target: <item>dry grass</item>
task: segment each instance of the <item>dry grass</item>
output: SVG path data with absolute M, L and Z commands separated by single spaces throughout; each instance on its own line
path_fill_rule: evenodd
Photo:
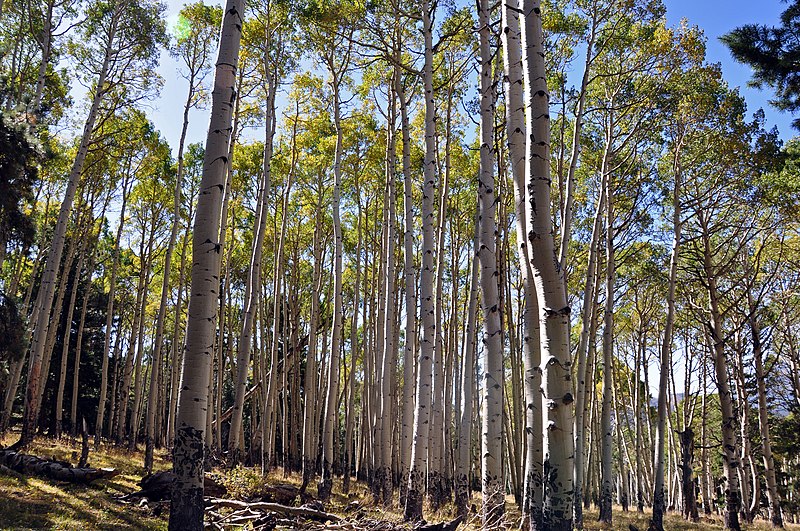
M 0 529 L 6 530 L 35 529 L 79 530 L 165 530 L 167 526 L 166 517 L 153 517 L 148 509 L 115 501 L 115 497 L 138 490 L 137 484 L 144 472 L 142 452 L 128 453 L 117 448 L 101 445 L 100 451 L 90 451 L 89 465 L 97 467 L 113 467 L 120 471 L 119 475 L 109 479 L 96 481 L 89 485 L 81 485 L 29 477 L 14 477 L 0 474 Z M 81 443 L 67 439 L 58 440 L 39 438 L 25 453 L 77 463 Z M 158 470 L 169 468 L 163 453 L 157 453 L 154 467 Z M 4 446 L 14 442 L 17 438 L 13 436 L 1 441 Z
M 90 453 L 90 466 L 117 468 L 121 473 L 114 478 L 97 481 L 90 485 L 79 485 L 27 477 L 13 477 L 0 474 L 0 530 L 45 529 L 70 530 L 167 530 L 167 515 L 154 516 L 150 509 L 116 501 L 116 497 L 138 490 L 137 483 L 144 473 L 142 452 L 129 453 L 116 447 L 102 445 L 99 451 Z M 387 509 L 373 502 L 371 493 L 364 484 L 354 481 L 347 496 L 341 492 L 341 481 L 336 480 L 332 499 L 327 509 L 348 519 L 389 522 L 402 527 L 402 512 L 395 508 Z M 284 475 L 281 470 L 271 473 L 264 481 L 254 469 L 241 469 L 234 473 L 219 470 L 215 473 L 241 485 L 240 495 L 249 489 L 257 491 L 260 483 L 272 484 L 287 483 L 299 486 L 301 478 L 297 475 Z M 647 528 L 649 513 L 623 512 L 620 507 L 614 507 L 613 526 L 604 526 L 597 521 L 597 510 L 590 510 L 585 513 L 585 530 L 629 530 L 630 524 L 643 531 Z M 50 457 L 75 463 L 80 452 L 80 442 L 67 439 L 56 440 L 40 438 L 26 452 L 45 457 Z M 672 512 L 666 516 L 665 529 L 672 531 L 707 530 L 723 530 L 720 517 L 704 518 L 698 523 L 687 522 Z M 480 493 L 474 493 L 470 504 L 473 509 L 461 530 L 481 530 L 480 515 L 476 512 L 480 505 Z M 508 498 L 504 529 L 519 529 L 520 515 L 513 498 Z M 452 506 L 434 512 L 426 505 L 425 514 L 429 522 L 449 521 L 454 517 Z M 163 451 L 156 454 L 155 467 L 158 471 L 170 466 Z M 761 521 L 742 529 L 767 531 L 771 529 L 769 523 Z M 358 502 L 358 510 L 348 512 L 346 507 L 353 502 Z M 0 442 L 6 446 L 15 441 L 17 437 L 11 436 Z M 787 525 L 788 530 L 800 531 L 800 525 Z M 315 493 L 315 485 L 309 485 L 309 493 Z

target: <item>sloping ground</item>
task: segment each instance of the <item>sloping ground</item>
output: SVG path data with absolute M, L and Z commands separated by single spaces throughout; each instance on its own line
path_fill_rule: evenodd
M 95 481 L 89 486 L 0 473 L 0 530 L 46 529 L 91 531 L 96 530 L 167 530 L 166 503 L 138 506 L 137 501 L 123 502 L 116 498 L 139 490 L 138 483 L 144 473 L 142 452 L 130 453 L 104 444 L 97 452 L 91 451 L 89 461 L 90 466 L 116 468 L 121 473 L 113 478 Z M 402 522 L 400 510 L 386 510 L 372 502 L 370 493 L 364 485 L 353 482 L 350 495 L 335 491 L 333 498 L 326 510 L 340 516 L 342 520 L 336 524 L 307 523 L 308 529 L 334 529 L 360 531 L 383 529 L 413 529 Z M 228 488 L 229 497 L 246 498 L 258 497 L 267 485 L 299 485 L 299 477 L 285 476 L 279 470 L 264 481 L 254 470 L 238 468 L 233 471 L 216 471 L 215 477 L 221 478 Z M 608 529 L 630 531 L 632 525 L 640 531 L 647 530 L 649 513 L 623 512 L 615 506 L 613 527 L 605 527 L 597 521 L 597 511 L 590 510 L 585 513 L 585 528 L 589 530 Z M 25 452 L 36 455 L 76 463 L 80 452 L 80 442 L 64 439 L 59 441 L 41 438 Z M 685 521 L 678 515 L 668 513 L 664 528 L 673 531 L 706 530 L 723 530 L 720 517 L 704 518 L 696 525 Z M 519 513 L 512 499 L 507 498 L 507 529 L 518 529 Z M 471 513 L 459 530 L 481 530 L 479 514 Z M 425 513 L 430 522 L 446 522 L 454 517 L 446 508 L 434 514 Z M 156 455 L 155 470 L 167 470 L 170 466 L 163 452 Z M 765 531 L 772 529 L 768 522 L 762 521 L 742 529 Z M 471 505 L 480 507 L 479 493 L 475 493 Z M 800 525 L 786 525 L 789 530 L 800 531 Z M 7 445 L 17 440 L 10 437 L 0 443 Z M 316 489 L 311 485 L 308 492 L 313 495 Z M 299 528 L 297 523 L 287 528 Z M 337 480 L 334 487 L 341 487 Z
M 167 518 L 154 516 L 150 509 L 121 503 L 113 498 L 138 490 L 137 482 L 141 479 L 143 472 L 143 456 L 141 452 L 130 454 L 114 448 L 102 446 L 99 452 L 90 451 L 89 462 L 90 466 L 115 468 L 121 472 L 116 477 L 96 481 L 89 485 L 82 485 L 41 479 L 28 476 L 13 476 L 0 473 L 0 529 L 48 529 L 89 531 L 96 530 L 167 530 Z M 35 455 L 76 463 L 80 450 L 80 443 L 64 439 L 60 441 L 40 438 L 26 452 Z M 157 469 L 170 468 L 162 455 L 158 455 L 155 464 Z M 17 439 L 10 438 L 1 442 L 6 446 Z
M 611 527 L 604 526 L 597 521 L 599 514 L 596 510 L 591 510 L 585 513 L 585 530 L 611 530 L 629 531 L 632 524 L 637 529 L 641 531 L 647 530 L 651 514 L 646 510 L 642 515 L 635 512 L 622 512 L 621 507 L 615 506 L 613 512 L 613 523 Z M 710 517 L 701 516 L 700 522 L 696 523 L 687 522 L 678 513 L 668 513 L 665 518 L 664 527 L 666 531 L 692 531 L 723 530 L 723 523 L 721 517 L 714 515 Z M 742 524 L 742 529 L 752 531 L 768 531 L 773 529 L 769 522 L 761 520 L 751 525 Z M 786 529 L 795 531 L 800 530 L 800 525 L 787 524 Z

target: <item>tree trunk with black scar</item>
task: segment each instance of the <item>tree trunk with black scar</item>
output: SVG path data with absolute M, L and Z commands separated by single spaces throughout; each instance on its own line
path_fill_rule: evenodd
M 682 511 L 684 518 L 693 522 L 697 522 L 699 518 L 697 506 L 697 499 L 694 479 L 692 474 L 693 470 L 694 444 L 694 432 L 691 426 L 686 426 L 684 430 L 679 432 L 681 452 L 681 478 L 683 502 Z
M 542 25 L 541 3 L 537 0 L 523 0 L 523 30 L 522 34 L 526 113 L 526 187 L 528 194 L 526 213 L 528 224 L 527 242 L 530 247 L 530 262 L 535 281 L 541 329 L 542 379 L 542 395 L 544 418 L 543 436 L 545 442 L 543 528 L 554 531 L 572 530 L 574 449 L 573 429 L 574 415 L 571 376 L 572 359 L 569 346 L 570 324 L 570 307 L 567 301 L 564 273 L 559 264 L 554 241 L 551 207 L 549 96 L 546 80 L 544 36 Z
M 243 2 L 239 0 L 228 0 L 224 14 L 212 96 L 211 118 L 207 138 L 193 234 L 193 252 L 191 282 L 185 351 L 173 451 L 173 470 L 177 478 L 172 493 L 169 530 L 203 530 L 203 495 L 204 435 L 208 403 L 209 368 L 214 347 L 219 281 L 219 243 L 220 219 L 231 131 L 232 110 L 236 97 L 234 89 L 243 17 Z

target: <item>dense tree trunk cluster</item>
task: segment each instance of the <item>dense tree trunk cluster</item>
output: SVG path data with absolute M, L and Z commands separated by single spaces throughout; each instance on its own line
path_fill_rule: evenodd
M 95 441 L 135 450 L 143 442 L 148 473 L 160 448 L 172 452 L 170 529 L 203 529 L 204 469 L 215 463 L 302 474 L 301 497 L 316 482 L 316 498 L 329 504 L 335 489 L 349 492 L 353 478 L 368 484 L 375 501 L 416 523 L 452 502 L 460 521 L 476 503 L 485 528 L 511 524 L 505 504 L 518 503 L 524 530 L 583 529 L 585 509 L 594 503 L 603 522 L 612 523 L 614 504 L 652 510 L 651 529 L 664 530 L 668 510 L 696 522 L 700 513 L 718 512 L 729 530 L 762 517 L 777 527 L 799 518 L 796 488 L 800 399 L 798 193 L 800 150 L 794 140 L 784 146 L 706 58 L 700 29 L 667 25 L 660 2 L 606 0 L 553 3 L 519 0 L 450 9 L 433 0 L 406 7 L 398 3 L 230 1 L 221 9 L 197 3 L 182 7 L 169 44 L 163 6 L 152 0 L 60 0 L 34 8 L 0 4 L 1 115 L 22 133 L 0 137 L 0 165 L 16 210 L 0 202 L 0 282 L 4 323 L 25 322 L 24 330 L 0 344 L 0 431 L 18 433 L 20 448 L 42 435 L 75 437 L 84 422 Z M 149 101 L 158 96 L 157 59 L 166 46 L 179 66 L 181 88 L 175 140 L 159 134 Z M 212 499 L 211 505 L 233 509 L 241 524 L 267 518 L 348 523 L 321 508 Z M 89 481 L 105 472 L 47 464 L 3 450 L 2 464 L 14 470 Z M 83 132 L 65 128 L 67 109 L 83 121 Z M 208 130 L 194 116 L 207 104 Z M 23 226 L 37 226 L 36 234 L 18 237 Z M 47 143 L 51 157 L 38 152 L 36 142 Z M 31 138 L 23 152 L 11 140 Z M 18 163 L 4 153 L 30 153 Z M 79 79 L 87 92 L 69 91 Z

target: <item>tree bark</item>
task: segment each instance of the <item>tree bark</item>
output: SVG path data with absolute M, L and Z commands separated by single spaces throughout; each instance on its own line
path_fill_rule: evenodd
M 176 475 L 176 482 L 173 489 L 169 523 L 170 531 L 185 530 L 199 531 L 203 529 L 203 478 L 204 434 L 208 394 L 209 367 L 214 343 L 217 294 L 219 288 L 220 250 L 218 244 L 222 198 L 224 191 L 228 152 L 231 135 L 231 115 L 236 96 L 234 89 L 243 19 L 243 2 L 239 0 L 228 0 L 225 7 L 212 95 L 212 107 L 194 228 L 191 291 L 179 405 L 173 454 L 173 469 Z
M 527 240 L 530 251 L 530 263 L 535 277 L 541 329 L 543 410 L 547 411 L 544 429 L 545 449 L 544 464 L 545 494 L 543 510 L 543 528 L 555 531 L 572 529 L 574 450 L 573 428 L 574 416 L 570 371 L 572 363 L 569 345 L 570 308 L 567 302 L 563 271 L 560 267 L 556 253 L 551 216 L 549 134 L 549 98 L 546 81 L 543 23 L 539 0 L 522 0 L 524 21 L 522 34 L 526 113 L 526 187 L 528 194 L 526 205 L 528 228 Z
M 434 268 L 434 248 L 433 203 L 436 183 L 435 106 L 433 87 L 433 35 L 432 5 L 430 0 L 423 0 L 421 5 L 423 26 L 424 50 L 423 80 L 425 104 L 425 132 L 424 181 L 422 189 L 422 268 L 420 276 L 420 310 L 422 321 L 422 338 L 418 364 L 413 443 L 404 517 L 407 521 L 418 521 L 422 519 L 423 513 L 422 509 L 426 465 L 428 457 L 429 431 L 431 404 L 432 365 L 436 332 L 435 312 L 433 296 Z
M 478 187 L 478 217 L 480 226 L 477 251 L 480 262 L 481 303 L 484 317 L 483 341 L 485 352 L 483 379 L 482 443 L 482 493 L 483 499 L 482 522 L 485 529 L 501 525 L 504 513 L 504 483 L 502 446 L 504 402 L 503 353 L 503 336 L 499 295 L 496 247 L 496 235 L 497 227 L 495 222 L 497 194 L 494 173 L 495 158 L 494 129 L 495 94 L 492 76 L 492 56 L 490 46 L 490 23 L 489 0 L 479 0 L 480 94 L 481 131 L 480 142 L 480 167 Z

